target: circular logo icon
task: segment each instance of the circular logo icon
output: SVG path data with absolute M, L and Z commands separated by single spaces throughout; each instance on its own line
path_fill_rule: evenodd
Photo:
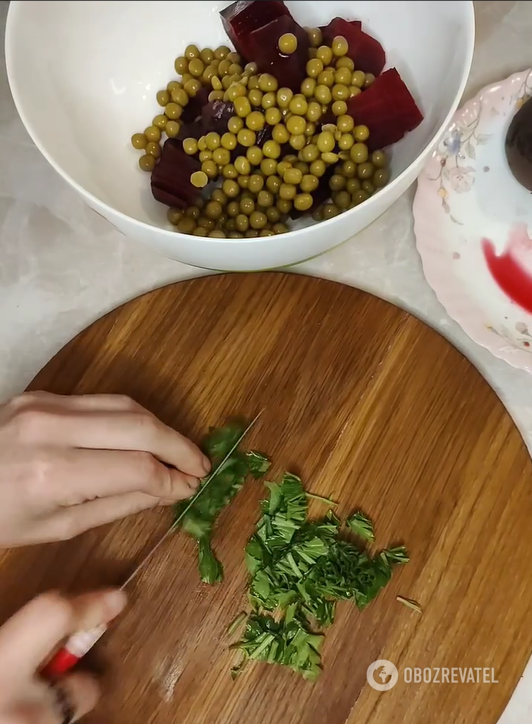
M 393 688 L 397 683 L 399 676 L 397 668 L 393 663 L 387 660 L 377 660 L 368 667 L 366 676 L 369 684 L 372 688 L 378 691 L 387 691 Z

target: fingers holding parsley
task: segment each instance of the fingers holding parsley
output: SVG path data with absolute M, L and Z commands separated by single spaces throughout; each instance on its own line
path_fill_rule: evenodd
M 210 468 L 210 460 L 191 441 L 167 426 L 129 397 L 118 395 L 61 396 L 42 392 L 33 392 L 21 395 L 0 407 L 0 546 L 14 546 L 68 539 L 89 529 L 159 505 L 168 505 L 191 496 Z

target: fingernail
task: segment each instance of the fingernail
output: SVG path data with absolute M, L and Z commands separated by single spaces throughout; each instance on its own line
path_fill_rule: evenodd
M 208 474 L 211 470 L 211 461 L 205 456 L 203 456 L 202 461 L 202 466 L 205 473 L 206 474 Z
M 120 590 L 114 590 L 108 592 L 106 595 L 106 605 L 109 618 L 111 620 L 118 616 L 123 611 L 127 604 L 127 596 L 125 592 Z

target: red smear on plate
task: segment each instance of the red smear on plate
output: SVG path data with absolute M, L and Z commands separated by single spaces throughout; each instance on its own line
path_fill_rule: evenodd
M 531 250 L 532 241 L 528 235 L 526 224 L 520 224 L 511 231 L 506 249 L 501 255 L 497 255 L 493 242 L 485 237 L 481 242 L 483 253 L 488 267 L 493 278 L 503 292 L 516 304 L 526 311 L 532 314 L 532 275 L 525 269 L 516 257 L 516 253 L 519 248 Z

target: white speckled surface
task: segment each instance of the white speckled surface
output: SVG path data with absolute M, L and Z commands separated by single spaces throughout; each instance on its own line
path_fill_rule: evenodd
M 105 312 L 140 293 L 166 283 L 197 275 L 198 271 L 154 255 L 128 241 L 84 205 L 46 163 L 27 136 L 12 104 L 3 63 L 3 34 L 7 2 L 0 3 L 0 31 L 2 35 L 2 63 L 0 77 L 0 402 L 20 390 L 63 344 Z M 474 363 L 498 393 L 515 420 L 532 453 L 532 381 L 528 373 L 516 371 L 471 342 L 448 317 L 423 278 L 412 231 L 412 188 L 389 212 L 352 241 L 318 259 L 300 266 L 298 272 L 330 278 L 370 291 L 409 310 L 449 338 Z M 532 24 L 532 2 L 477 2 L 477 47 L 467 95 L 489 83 L 531 66 L 530 31 Z M 519 685 L 499 724 L 524 724 L 532 721 L 532 659 Z

